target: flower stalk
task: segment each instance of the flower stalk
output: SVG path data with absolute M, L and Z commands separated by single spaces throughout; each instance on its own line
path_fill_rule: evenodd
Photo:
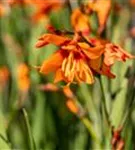
M 30 145 L 30 149 L 32 150 L 36 150 L 36 148 L 33 136 L 32 134 L 30 125 L 27 112 L 26 111 L 24 107 L 22 110 L 24 118 L 24 119 L 28 133 L 29 141 Z
M 88 118 L 84 117 L 83 117 L 79 119 L 81 120 L 81 121 L 88 130 L 90 134 L 96 143 L 101 146 L 101 143 L 99 139 L 94 131 L 93 127 L 89 119 L 88 121 Z
M 102 100 L 103 107 L 104 109 L 103 108 L 105 115 L 108 126 L 112 127 L 111 126 L 111 123 L 109 118 L 109 114 L 107 108 L 106 99 L 104 89 L 102 79 L 100 75 L 99 80 L 99 81 L 101 89 L 103 99 Z

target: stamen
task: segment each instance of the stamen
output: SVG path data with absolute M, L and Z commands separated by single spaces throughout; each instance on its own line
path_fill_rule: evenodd
M 75 70 L 75 68 L 77 63 L 75 59 L 73 62 L 73 64 L 70 72 L 74 72 Z
M 65 77 L 68 77 L 70 75 L 72 63 L 73 61 L 73 53 L 70 53 L 68 59 L 67 58 L 67 63 L 65 69 L 64 73 L 65 71 Z
M 62 70 L 64 73 L 65 69 L 67 62 L 67 58 L 65 58 L 62 64 Z

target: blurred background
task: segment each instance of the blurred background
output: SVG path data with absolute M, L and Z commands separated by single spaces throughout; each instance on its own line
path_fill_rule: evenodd
M 135 60 L 129 60 L 125 63 L 117 63 L 112 69 L 116 75 L 116 79 L 109 79 L 106 77 L 102 77 L 104 91 L 107 102 L 107 107 L 113 127 L 117 130 L 122 125 L 122 131 L 118 132 L 118 137 L 111 132 L 112 128 L 109 128 L 104 117 L 104 115 L 101 111 L 101 102 L 103 97 L 98 78 L 93 86 L 84 84 L 71 86 L 73 92 L 76 96 L 79 104 L 82 110 L 90 121 L 91 125 L 81 119 L 67 107 L 66 102 L 67 98 L 61 89 L 61 84 L 53 85 L 53 74 L 51 74 L 44 76 L 37 71 L 36 66 L 40 66 L 44 60 L 50 56 L 53 52 L 57 50 L 56 46 L 50 44 L 40 49 L 36 49 L 35 45 L 39 37 L 46 32 L 46 27 L 49 23 L 59 30 L 64 30 L 73 31 L 71 24 L 70 17 L 74 9 L 84 3 L 88 3 L 88 0 L 75 0 L 63 1 L 57 0 L 57 2 L 50 0 L 0 0 L 0 150 L 12 149 L 45 150 L 98 150 L 102 149 L 107 150 L 112 149 L 112 145 L 111 141 L 113 137 L 116 141 L 119 139 L 123 139 L 124 150 L 131 150 L 135 149 L 135 108 L 134 104 L 135 94 Z M 133 54 L 135 54 L 135 0 L 112 0 L 112 6 L 106 26 L 105 31 L 101 36 L 109 40 L 114 43 L 121 45 L 124 49 Z M 97 30 L 96 20 L 96 16 L 94 15 L 89 18 L 90 19 L 93 30 Z M 96 136 L 101 141 L 101 145 L 91 136 L 93 129 Z

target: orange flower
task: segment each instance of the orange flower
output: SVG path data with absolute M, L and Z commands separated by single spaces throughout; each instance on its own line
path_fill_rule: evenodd
M 98 33 L 101 33 L 104 29 L 105 25 L 109 15 L 109 13 L 111 9 L 111 0 L 96 0 L 92 1 L 89 1 L 87 5 L 86 4 L 84 11 L 86 12 L 84 13 L 91 14 L 92 12 L 96 12 L 97 14 L 99 25 Z
M 135 0 L 129 0 L 129 4 L 130 3 L 132 7 L 135 7 Z
M 62 7 L 63 3 L 63 1 L 61 0 L 8 0 L 8 4 L 12 6 L 13 5 L 19 4 L 20 5 L 24 5 L 28 6 L 26 5 L 32 6 L 35 10 L 33 17 L 32 15 L 32 19 L 35 23 L 36 22 L 42 19 L 46 18 L 49 13 L 54 10 L 57 10 Z
M 117 61 L 126 61 L 126 59 L 134 58 L 134 56 L 133 56 L 127 52 L 123 50 L 120 46 L 112 44 L 113 43 L 108 43 L 107 45 L 106 43 L 104 58 L 104 62 L 106 65 L 110 65 L 109 66 L 114 64 L 116 60 Z
M 39 0 L 33 0 L 32 4 L 33 2 L 33 4 L 36 9 L 36 11 L 32 18 L 34 22 L 35 21 L 36 22 L 43 18 L 45 18 L 47 14 L 48 15 L 51 11 L 57 10 L 62 7 L 63 3 L 62 0 L 40 0 L 40 3 Z
M 111 66 L 117 61 L 126 61 L 126 59 L 128 59 L 135 58 L 135 56 L 133 56 L 127 52 L 123 50 L 120 46 L 115 45 L 105 40 L 88 38 L 77 34 L 74 35 L 73 39 L 63 36 L 65 35 L 60 35 L 47 33 L 40 37 L 38 43 L 37 41 L 36 47 L 39 48 L 46 45 L 50 43 L 54 44 L 60 47 L 58 51 L 57 51 L 48 59 L 44 61 L 40 68 L 40 72 L 44 74 L 47 74 L 51 72 L 55 72 L 55 77 L 54 82 L 58 82 L 62 80 L 68 83 L 76 82 L 79 83 L 84 82 L 90 84 L 94 83 L 94 74 L 102 74 L 114 79 L 115 75 L 111 72 Z
M 0 1 L 0 17 L 7 15 L 10 11 L 10 9 L 7 1 L 3 2 L 5 1 Z
M 84 42 L 80 41 L 80 37 L 79 35 L 75 35 L 73 39 L 68 38 L 66 37 L 53 34 L 44 34 L 39 40 L 39 42 L 37 42 L 36 47 L 41 47 L 47 44 L 52 43 L 58 46 L 60 46 L 60 49 L 47 60 L 45 60 L 40 69 L 40 72 L 44 74 L 48 74 L 50 72 L 55 72 L 55 77 L 54 82 L 58 82 L 62 80 L 63 80 L 68 83 L 75 82 L 82 83 L 80 82 L 85 82 L 89 84 L 92 84 L 94 81 L 94 79 L 92 71 L 88 64 L 88 60 L 91 59 L 91 60 L 96 59 L 100 57 L 104 51 L 104 46 L 101 45 L 99 46 L 92 47 L 88 44 Z
M 88 35 L 90 32 L 90 28 L 89 19 L 87 15 L 81 12 L 82 11 L 78 8 L 74 10 L 73 11 L 73 12 L 71 16 L 71 22 L 73 27 L 76 32 L 82 32 L 84 35 Z
M 17 71 L 18 85 L 19 89 L 24 92 L 27 91 L 28 91 L 30 84 L 30 80 L 28 74 L 29 74 L 29 70 L 27 65 L 22 63 L 22 64 L 19 65 L 17 70 L 18 72 Z
M 4 12 L 4 9 L 2 4 L 0 2 L 0 17 L 3 16 Z
M 90 60 L 90 65 L 95 72 L 105 75 L 111 78 L 113 78 L 116 76 L 112 73 L 111 72 L 111 66 L 117 61 L 123 61 L 123 62 L 127 60 L 125 59 L 130 59 L 135 58 L 135 56 L 132 55 L 122 49 L 121 47 L 114 44 L 110 43 L 106 41 L 101 41 L 100 43 L 100 40 L 96 39 L 95 39 L 93 43 L 93 45 L 105 45 L 104 54 L 103 52 L 103 57 L 101 57 L 95 60 Z
M 17 4 L 21 5 L 25 5 L 32 4 L 32 1 L 34 0 L 8 0 L 8 4 L 12 6 Z

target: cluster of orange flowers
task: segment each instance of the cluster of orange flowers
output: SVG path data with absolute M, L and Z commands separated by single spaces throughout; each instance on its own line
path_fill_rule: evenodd
M 40 71 L 40 72 L 44 74 L 48 74 L 50 72 L 55 72 L 55 77 L 54 82 L 58 82 L 62 80 L 68 83 L 77 82 L 79 83 L 84 82 L 90 84 L 94 83 L 94 75 L 98 74 L 102 74 L 114 79 L 115 75 L 110 71 L 112 65 L 117 61 L 126 61 L 124 60 L 131 58 L 135 58 L 127 52 L 123 50 L 120 46 L 116 45 L 104 40 L 94 38 L 86 37 L 83 36 L 78 33 L 75 33 L 72 38 L 70 38 L 64 35 L 59 35 L 56 33 L 47 33 L 40 37 L 38 43 L 37 41 L 36 47 L 39 48 L 46 45 L 50 43 L 54 44 L 57 46 L 59 46 L 59 50 L 54 53 L 49 59 L 45 60 L 41 66 Z
M 32 19 L 32 21 L 36 22 L 41 20 L 47 18 L 47 15 L 52 11 L 58 10 L 58 9 L 62 7 L 64 3 L 63 2 L 62 0 L 7 0 L 4 2 L 5 1 L 0 1 L 0 16 L 1 16 L 5 15 L 7 10 L 6 7 L 7 5 L 10 9 L 10 6 L 12 9 L 12 7 L 17 5 L 24 6 L 29 6 L 34 8 L 34 10 L 35 10 L 33 15 L 31 19 Z
M 117 61 L 124 61 L 127 59 L 133 58 L 135 57 L 122 49 L 121 47 L 101 38 L 93 38 L 90 36 L 92 32 L 91 25 L 90 26 L 91 20 L 89 19 L 93 13 L 97 13 L 98 24 L 99 24 L 97 32 L 99 36 L 103 31 L 105 27 L 111 8 L 111 0 L 91 0 L 77 8 L 72 11 L 71 18 L 71 22 L 74 32 L 66 32 L 58 31 L 52 28 L 51 33 L 47 33 L 40 37 L 38 43 L 37 41 L 36 47 L 39 48 L 47 45 L 48 44 L 54 44 L 59 47 L 59 50 L 54 53 L 51 57 L 44 61 L 40 68 L 40 73 L 47 74 L 51 72 L 55 72 L 54 82 L 64 81 L 67 83 L 79 83 L 84 82 L 90 84 L 95 82 L 94 76 L 99 74 L 104 75 L 110 78 L 114 78 L 115 76 L 111 71 L 111 66 Z M 18 4 L 25 5 L 31 5 L 35 6 L 36 10 L 33 16 L 33 20 L 38 20 L 42 18 L 53 10 L 56 10 L 62 7 L 65 2 L 61 0 L 20 0 L 8 0 L 7 3 L 11 6 Z M 0 3 L 0 15 L 3 11 L 2 7 L 2 3 Z M 67 35 L 72 34 L 69 36 Z
M 72 12 L 71 19 L 71 23 L 74 29 L 74 33 L 58 31 L 53 28 L 49 28 L 52 33 L 47 33 L 40 37 L 38 43 L 37 41 L 36 47 L 39 48 L 47 45 L 48 44 L 54 44 L 60 48 L 52 56 L 44 61 L 40 68 L 40 73 L 47 74 L 51 72 L 55 72 L 54 82 L 64 81 L 69 84 L 72 83 L 80 83 L 84 82 L 90 84 L 94 83 L 95 79 L 94 78 L 95 75 L 101 74 L 114 79 L 115 75 L 111 71 L 111 66 L 117 61 L 124 61 L 135 57 L 125 51 L 119 46 L 107 41 L 100 38 L 94 38 L 90 37 L 91 30 L 88 17 L 94 12 L 96 12 L 98 17 L 99 26 L 98 33 L 100 34 L 104 30 L 111 7 L 111 0 L 94 0 L 96 1 L 91 1 L 83 6 L 76 9 Z M 69 37 L 68 34 L 72 34 Z

